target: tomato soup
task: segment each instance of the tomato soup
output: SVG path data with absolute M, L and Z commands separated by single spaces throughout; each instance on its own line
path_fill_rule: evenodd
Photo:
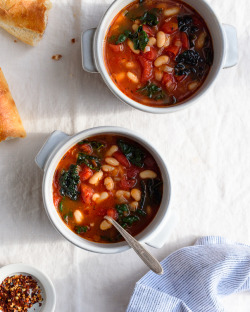
M 152 220 L 158 211 L 161 201 L 163 189 L 163 184 L 161 174 L 158 165 L 150 153 L 137 143 L 123 137 L 112 135 L 100 135 L 81 141 L 69 150 L 60 161 L 55 172 L 52 186 L 54 205 L 64 223 L 76 234 L 88 240 L 103 243 L 119 242 L 123 239 L 116 229 L 103 217 L 107 215 L 113 218 L 133 236 L 141 232 Z
M 172 106 L 180 103 L 191 96 L 200 88 L 207 76 L 213 61 L 213 49 L 211 36 L 203 18 L 192 8 L 183 2 L 170 0 L 160 1 L 145 0 L 143 1 L 136 1 L 123 9 L 112 22 L 106 35 L 104 52 L 107 69 L 113 81 L 122 92 L 132 99 L 142 104 L 157 107 Z

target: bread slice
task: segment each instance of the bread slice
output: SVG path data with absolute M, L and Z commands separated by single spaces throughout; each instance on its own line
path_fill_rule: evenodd
M 0 26 L 11 34 L 22 41 L 33 46 L 34 46 L 41 40 L 47 25 L 48 13 L 49 10 L 52 6 L 50 0 L 0 0 Z
M 22 122 L 17 109 L 14 101 L 11 95 L 7 82 L 0 67 L 0 142 L 11 138 L 24 137 L 27 135 L 22 124 Z

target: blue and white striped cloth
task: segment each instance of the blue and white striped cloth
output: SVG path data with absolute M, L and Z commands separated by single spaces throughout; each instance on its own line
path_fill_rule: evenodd
M 197 240 L 194 246 L 183 248 L 175 252 L 162 261 L 164 272 L 163 276 L 158 276 L 151 271 L 136 283 L 136 286 L 126 312 L 222 312 L 224 310 L 219 301 L 220 296 L 226 296 L 237 292 L 250 290 L 250 246 L 233 243 L 222 238 L 218 237 L 204 237 Z

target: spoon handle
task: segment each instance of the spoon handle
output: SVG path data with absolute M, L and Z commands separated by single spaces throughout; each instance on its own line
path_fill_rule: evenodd
M 152 271 L 159 275 L 163 274 L 163 269 L 161 265 L 158 261 L 158 260 L 153 257 L 146 249 L 123 228 L 112 218 L 108 216 L 103 217 L 110 222 L 117 229 L 127 242 L 144 262 Z

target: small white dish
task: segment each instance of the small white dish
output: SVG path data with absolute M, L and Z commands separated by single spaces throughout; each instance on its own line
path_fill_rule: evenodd
M 29 265 L 19 263 L 21 264 L 12 264 L 5 266 L 0 269 L 0 285 L 6 277 L 10 277 L 16 275 L 24 275 L 31 276 L 38 284 L 41 290 L 41 294 L 43 299 L 42 306 L 39 307 L 39 304 L 32 305 L 34 306 L 27 311 L 30 312 L 54 312 L 56 304 L 56 295 L 54 287 L 49 277 L 34 267 Z

